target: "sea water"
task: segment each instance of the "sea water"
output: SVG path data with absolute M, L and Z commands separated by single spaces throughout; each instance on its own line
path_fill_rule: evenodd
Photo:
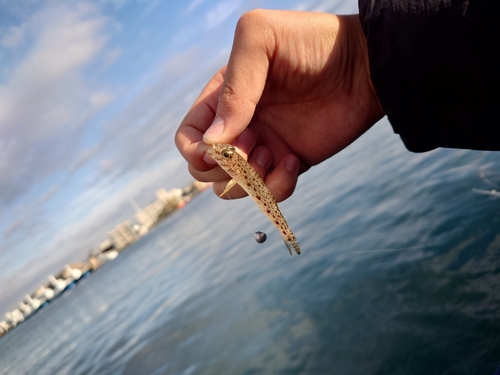
M 342 374 L 426 374 L 492 374 L 500 364 L 500 198 L 472 193 L 472 188 L 491 189 L 479 176 L 480 172 L 500 173 L 500 153 L 454 150 L 437 150 L 422 154 L 409 153 L 384 119 L 352 146 L 301 176 L 294 195 L 280 205 L 304 252 L 290 257 L 277 231 L 250 199 L 223 201 L 207 190 L 110 262 L 0 340 L 0 374 Z M 253 238 L 257 230 L 267 233 L 267 241 L 259 245 Z

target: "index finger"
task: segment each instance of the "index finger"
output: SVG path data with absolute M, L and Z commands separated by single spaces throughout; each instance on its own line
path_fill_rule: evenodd
M 217 107 L 219 94 L 223 83 L 225 71 L 226 67 L 222 67 L 210 80 L 200 94 L 193 105 L 190 109 L 181 123 L 175 135 L 175 144 L 181 154 L 194 169 L 201 171 L 206 171 L 211 169 L 215 166 L 206 162 L 203 158 L 205 152 L 208 147 L 203 141 L 203 135 L 213 122 Z

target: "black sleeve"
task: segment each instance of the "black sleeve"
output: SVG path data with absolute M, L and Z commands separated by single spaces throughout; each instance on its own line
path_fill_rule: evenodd
M 426 151 L 439 147 L 464 148 L 483 150 L 500 150 L 500 41 L 499 0 L 359 0 L 360 19 L 367 39 L 371 78 L 380 101 L 395 132 L 399 134 L 408 150 L 416 152 Z

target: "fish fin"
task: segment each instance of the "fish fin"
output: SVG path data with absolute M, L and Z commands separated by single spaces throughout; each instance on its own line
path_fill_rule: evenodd
M 237 184 L 237 180 L 238 179 L 234 178 L 229 181 L 224 190 L 220 195 L 220 197 L 224 196 L 229 190 Z
M 292 247 L 295 251 L 299 256 L 301 253 L 301 251 L 299 246 L 297 242 L 298 241 L 294 241 L 290 242 L 284 239 L 284 242 L 287 248 L 290 253 L 291 256 L 292 254 Z
M 297 254 L 300 255 L 301 253 L 300 247 L 299 246 L 297 242 L 298 241 L 294 241 L 292 244 L 293 247 Z
M 284 242 L 290 254 L 291 256 L 292 254 L 292 252 L 290 243 L 288 241 L 284 240 Z

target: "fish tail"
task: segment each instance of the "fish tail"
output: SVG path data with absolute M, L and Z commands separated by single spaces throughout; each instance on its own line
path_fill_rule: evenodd
M 291 256 L 292 254 L 292 247 L 298 255 L 302 254 L 299 246 L 296 240 L 292 241 L 288 241 L 284 239 L 284 242 Z

